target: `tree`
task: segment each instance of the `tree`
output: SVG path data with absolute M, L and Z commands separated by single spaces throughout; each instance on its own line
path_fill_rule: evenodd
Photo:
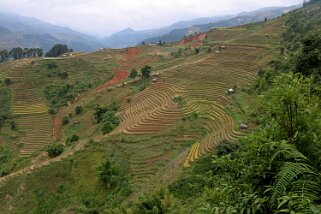
M 0 53 L 0 63 L 5 62 L 7 62 L 9 60 L 10 56 L 10 54 L 8 50 L 4 49 L 5 50 L 1 50 Z
M 136 70 L 136 69 L 133 68 L 130 73 L 129 77 L 133 79 L 136 78 L 137 74 L 138 74 Z
M 145 66 L 141 69 L 142 77 L 142 78 L 147 79 L 151 78 L 150 77 L 150 74 L 152 69 L 151 66 L 145 65 L 147 66 Z
M 57 57 L 65 53 L 72 52 L 70 49 L 68 49 L 67 45 L 59 44 L 57 44 L 53 46 L 45 55 L 47 57 Z
M 303 45 L 297 57 L 296 62 L 296 71 L 305 75 L 315 75 L 319 77 L 320 79 L 321 73 L 321 34 L 320 36 L 321 31 L 317 31 L 310 34 L 304 39 L 302 43 Z
M 49 157 L 55 157 L 61 154 L 64 150 L 64 146 L 61 144 L 53 144 L 49 146 L 47 150 Z
M 38 48 L 34 51 L 36 51 L 36 56 L 38 57 L 42 57 L 44 52 L 43 53 L 43 49 Z
M 14 60 L 21 59 L 23 57 L 24 53 L 23 49 L 19 47 L 15 48 L 13 48 L 10 50 L 10 54 L 11 56 Z

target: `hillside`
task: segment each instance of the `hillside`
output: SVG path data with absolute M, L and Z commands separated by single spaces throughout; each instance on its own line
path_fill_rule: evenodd
M 33 48 L 37 47 L 42 48 L 46 51 L 51 48 L 54 44 L 61 43 L 65 43 L 70 47 L 77 51 L 92 51 L 96 49 L 101 47 L 100 43 L 94 38 L 90 36 L 77 32 L 65 27 L 56 26 L 48 23 L 43 22 L 37 19 L 28 17 L 24 17 L 14 14 L 0 13 L 0 49 L 8 49 L 20 46 L 20 47 Z
M 298 4 L 297 6 L 285 7 L 278 7 L 264 8 L 256 11 L 250 12 L 244 12 L 237 15 L 237 16 L 222 20 L 212 21 L 207 23 L 201 24 L 197 24 L 191 25 L 186 28 L 177 28 L 171 31 L 167 34 L 162 35 L 157 37 L 142 40 L 142 42 L 147 43 L 155 43 L 160 41 L 167 42 L 176 42 L 187 36 L 193 35 L 196 32 L 206 32 L 210 29 L 218 28 L 223 27 L 231 27 L 236 26 L 263 21 L 265 18 L 269 19 L 273 19 L 282 15 L 283 14 L 300 7 Z
M 259 10 L 250 12 L 242 13 L 232 16 L 212 17 L 208 17 L 200 18 L 188 21 L 182 21 L 163 28 L 139 31 L 136 31 L 132 29 L 126 29 L 120 32 L 114 34 L 107 38 L 103 39 L 103 43 L 108 47 L 115 48 L 122 48 L 130 46 L 135 46 L 143 42 L 147 43 L 163 41 L 167 42 L 180 41 L 184 36 L 188 36 L 197 32 L 205 32 L 211 28 L 224 27 L 228 27 L 261 21 L 265 18 L 273 19 L 299 6 L 293 6 L 291 7 L 275 7 L 263 8 Z
M 276 19 L 234 27 L 213 29 L 165 46 L 145 45 L 122 49 L 106 49 L 90 53 L 78 53 L 54 59 L 24 59 L 0 64 L 0 80 L 4 80 L 0 86 L 0 194 L 0 209 L 2 213 L 210 213 L 317 213 L 320 209 L 320 122 L 321 114 L 319 102 L 320 92 L 319 85 L 321 58 L 316 58 L 315 64 L 305 63 L 306 73 L 312 72 L 311 76 L 296 74 L 298 65 L 307 61 L 305 57 L 313 45 L 311 57 L 317 56 L 319 46 L 311 43 L 310 37 L 299 40 L 292 29 L 300 23 L 316 23 L 320 13 L 320 0 Z M 52 156 L 47 148 L 53 145 L 61 145 L 64 150 Z M 305 29 L 296 33 L 315 33 L 321 26 L 310 25 Z M 302 47 L 298 52 L 291 52 L 294 43 L 300 43 Z M 316 44 L 321 44 L 321 37 L 311 34 L 317 38 Z M 296 39 L 291 40 L 286 37 L 289 32 Z M 295 17 L 303 17 L 297 24 Z M 124 34 L 131 33 L 132 29 L 127 29 Z M 138 76 L 132 76 L 138 70 Z

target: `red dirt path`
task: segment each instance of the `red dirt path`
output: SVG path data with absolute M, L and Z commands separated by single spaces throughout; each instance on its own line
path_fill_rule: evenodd
M 115 74 L 112 80 L 109 81 L 97 87 L 96 90 L 98 91 L 108 88 L 110 86 L 120 82 L 121 81 L 127 78 L 128 74 L 125 70 L 121 70 L 120 68 L 116 68 L 115 70 Z
M 52 131 L 53 138 L 57 140 L 60 134 L 60 132 L 62 125 L 62 121 L 61 123 L 62 119 L 59 117 L 55 117 L 53 120 L 53 133 Z
M 118 83 L 127 78 L 128 74 L 128 72 L 124 68 L 128 67 L 129 64 L 131 64 L 130 61 L 131 60 L 137 56 L 138 56 L 139 52 L 140 52 L 139 48 L 135 47 L 131 47 L 133 48 L 128 48 L 125 54 L 124 55 L 125 60 L 120 61 L 120 66 L 119 68 L 115 68 L 115 74 L 113 79 L 101 85 L 96 88 L 97 91 L 103 90 L 113 85 Z
M 179 45 L 183 45 L 193 41 L 203 41 L 206 37 L 207 34 L 206 33 L 203 33 L 193 36 L 187 38 L 179 42 Z

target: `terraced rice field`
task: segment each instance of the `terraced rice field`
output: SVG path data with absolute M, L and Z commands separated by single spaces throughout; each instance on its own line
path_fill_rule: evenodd
M 223 140 L 233 140 L 244 134 L 238 130 L 238 125 L 234 121 L 225 111 L 225 106 L 230 103 L 230 98 L 226 95 L 225 91 L 234 86 L 238 86 L 238 88 L 245 87 L 252 83 L 256 76 L 256 74 L 260 67 L 266 65 L 269 58 L 266 50 L 262 48 L 258 48 L 243 46 L 236 46 L 230 45 L 228 49 L 218 54 L 208 54 L 182 64 L 179 69 L 175 68 L 171 69 L 167 69 L 167 72 L 163 74 L 163 79 L 170 83 L 175 84 L 183 90 L 182 95 L 186 101 L 186 112 L 197 112 L 200 116 L 208 119 L 208 123 L 206 127 L 208 133 L 202 141 L 192 147 L 190 154 L 185 161 L 184 165 L 187 166 L 198 157 L 206 154 L 212 151 L 219 142 Z
M 51 122 L 52 120 L 48 113 L 48 109 L 45 103 L 43 98 L 34 90 L 34 85 L 26 80 L 28 79 L 28 73 L 26 68 L 32 62 L 29 60 L 20 60 L 15 62 L 13 65 L 8 68 L 7 77 L 11 79 L 13 83 L 11 86 L 13 95 L 12 108 L 13 115 L 15 120 L 18 131 L 22 132 L 23 135 L 17 144 L 22 144 L 23 146 L 20 152 L 20 157 L 28 157 L 32 155 L 39 150 L 44 148 L 50 144 L 53 140 L 51 136 L 51 132 L 52 128 Z
M 228 140 L 232 141 L 245 134 L 239 130 L 238 126 L 232 118 L 226 113 L 225 108 L 230 102 L 230 97 L 226 95 L 226 90 L 234 86 L 241 88 L 250 85 L 256 77 L 257 72 L 261 67 L 265 66 L 269 59 L 269 53 L 264 48 L 230 44 L 227 50 L 223 50 L 218 54 L 214 53 L 191 57 L 187 60 L 180 62 L 179 66 L 175 63 L 169 63 L 156 68 L 161 74 L 160 82 L 150 85 L 152 86 L 135 95 L 130 103 L 123 105 L 119 111 L 119 115 L 121 123 L 117 131 L 127 134 L 147 134 L 156 133 L 166 129 L 182 118 L 187 114 L 195 112 L 202 118 L 206 119 L 207 123 L 204 128 L 207 130 L 207 135 L 192 146 L 183 164 L 186 168 L 196 159 L 213 151 L 218 143 L 224 140 Z M 186 104 L 184 108 L 179 108 L 173 100 L 173 98 L 178 96 L 182 97 Z
M 174 97 L 179 95 L 181 91 L 178 87 L 173 84 L 160 82 L 153 84 L 147 89 L 135 95 L 131 101 L 131 102 L 122 106 L 119 112 L 119 116 L 121 123 L 117 130 L 118 132 L 122 132 L 128 134 L 134 134 L 153 133 L 158 132 L 175 123 L 179 119 L 183 117 L 183 112 L 178 108 L 177 103 L 173 102 Z

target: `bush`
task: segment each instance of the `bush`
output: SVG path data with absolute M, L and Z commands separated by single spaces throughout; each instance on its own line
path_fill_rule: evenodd
M 51 61 L 50 60 L 47 64 L 47 68 L 50 70 L 51 69 L 57 68 L 58 66 L 55 62 Z
M 58 75 L 63 79 L 66 79 L 68 77 L 68 73 L 65 71 L 61 71 L 61 73 L 60 71 Z
M 16 125 L 15 121 L 11 120 L 13 121 L 10 121 L 10 126 L 12 130 L 15 130 L 16 129 Z
M 66 116 L 64 116 L 62 120 L 62 125 L 67 125 L 69 122 L 69 118 Z
M 221 156 L 229 154 L 233 152 L 238 149 L 238 145 L 226 140 L 222 140 L 224 141 L 221 141 L 218 145 L 216 149 L 216 154 L 219 156 Z
M 118 179 L 118 175 L 120 174 L 120 170 L 118 167 L 111 163 L 112 162 L 108 159 L 106 159 L 101 165 L 97 167 L 97 172 L 101 181 L 105 184 L 107 188 L 111 188 L 116 186 L 119 180 Z
M 47 150 L 49 157 L 55 157 L 61 154 L 64 150 L 64 146 L 61 144 L 53 144 L 49 146 Z
M 55 108 L 63 106 L 66 106 L 68 102 L 74 100 L 78 93 L 84 92 L 85 91 L 92 87 L 92 85 L 88 83 L 83 83 L 77 82 L 73 84 L 61 84 L 47 85 L 44 90 L 44 94 L 46 99 L 51 105 L 54 109 Z
M 72 136 L 66 139 L 66 142 L 67 146 L 70 146 L 74 144 L 74 142 L 78 141 L 80 138 L 78 135 L 74 134 Z
M 132 69 L 130 73 L 129 77 L 133 79 L 137 76 L 138 73 L 137 73 L 136 69 Z
M 83 107 L 82 106 L 78 106 L 75 108 L 75 112 L 77 116 L 78 115 L 82 113 L 83 111 Z
M 11 79 L 9 78 L 5 78 L 4 83 L 6 85 L 11 85 L 12 83 Z

